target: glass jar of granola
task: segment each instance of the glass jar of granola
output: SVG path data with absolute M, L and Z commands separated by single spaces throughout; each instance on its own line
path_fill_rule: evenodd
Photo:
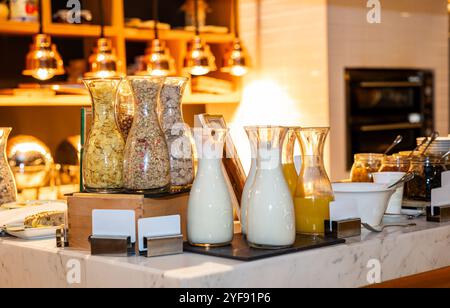
M 181 105 L 184 90 L 188 80 L 187 78 L 169 77 L 165 81 L 161 94 L 161 107 L 160 122 L 165 135 L 170 157 L 171 177 L 171 183 L 172 189 L 182 189 L 190 187 L 194 179 L 194 165 L 192 141 L 191 130 L 189 126 L 184 122 Z
M 115 121 L 115 102 L 116 94 L 122 78 L 106 78 L 104 79 L 95 78 L 83 80 L 91 95 L 93 107 L 93 122 L 83 150 L 83 157 L 82 170 L 84 190 L 88 192 L 101 193 L 114 193 L 123 191 L 123 159 L 125 143 Z
M 158 112 L 158 103 L 165 78 L 152 76 L 144 77 L 128 77 L 127 79 L 133 93 L 135 103 L 134 120 L 130 131 L 128 137 L 125 149 L 124 166 L 124 182 L 126 190 L 134 193 L 155 194 L 166 192 L 170 190 L 170 165 L 169 152 L 164 134 L 159 123 Z

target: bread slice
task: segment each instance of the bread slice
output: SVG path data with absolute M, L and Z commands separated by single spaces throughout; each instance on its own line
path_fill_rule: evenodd
M 54 227 L 61 226 L 65 224 L 65 212 L 61 211 L 48 211 L 50 212 L 45 212 L 30 216 L 26 218 L 24 224 L 26 228 L 35 228 Z

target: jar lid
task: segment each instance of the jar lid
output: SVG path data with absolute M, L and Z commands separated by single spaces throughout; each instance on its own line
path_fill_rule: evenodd
M 370 153 L 360 153 L 355 155 L 355 160 L 358 161 L 372 161 L 377 160 L 381 161 L 383 160 L 385 156 L 384 154 Z

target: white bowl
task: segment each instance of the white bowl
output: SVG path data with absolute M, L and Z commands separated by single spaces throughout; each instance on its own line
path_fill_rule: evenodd
M 377 226 L 381 224 L 389 203 L 391 196 L 395 193 L 396 189 L 388 189 L 386 184 L 364 183 L 333 183 L 333 189 L 336 201 L 340 201 L 353 200 L 357 205 L 360 217 L 363 223 L 369 224 L 373 226 Z
M 394 214 L 398 215 L 401 214 L 403 202 L 404 188 L 404 184 L 401 184 L 396 187 L 396 191 L 391 198 L 387 209 L 386 213 L 390 214 Z M 380 184 L 385 184 L 389 185 L 393 184 L 404 177 L 407 174 L 403 172 L 382 172 L 378 173 L 374 173 L 372 174 L 374 178 L 374 182 Z

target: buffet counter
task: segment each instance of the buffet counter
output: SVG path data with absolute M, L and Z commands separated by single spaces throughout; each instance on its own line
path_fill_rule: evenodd
M 348 239 L 346 244 L 337 246 L 281 256 L 248 263 L 187 253 L 180 255 L 154 258 L 134 257 L 125 258 L 93 257 L 86 252 L 55 248 L 55 240 L 32 241 L 28 242 L 10 238 L 0 238 L 0 287 L 192 287 L 196 288 L 215 287 L 353 287 L 363 287 L 377 277 L 377 265 L 381 264 L 381 281 L 387 281 L 450 266 L 450 223 L 445 224 L 427 223 L 423 218 L 416 220 L 418 226 L 405 229 L 392 228 L 378 234 L 368 232 L 364 230 L 361 237 Z

